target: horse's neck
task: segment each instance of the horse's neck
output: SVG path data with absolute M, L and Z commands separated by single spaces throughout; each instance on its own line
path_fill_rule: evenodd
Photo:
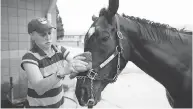
M 177 56 L 174 56 L 170 55 L 174 52 L 178 53 L 177 52 L 171 48 L 168 49 L 169 46 L 166 45 L 168 47 L 162 48 L 161 49 L 162 45 L 161 45 L 153 43 L 144 44 L 146 43 L 137 43 L 136 47 L 133 54 L 132 55 L 132 62 L 134 63 L 145 72 L 163 85 L 167 88 L 171 87 L 175 89 L 175 87 L 179 87 L 176 85 L 179 85 L 178 82 L 181 77 L 181 73 L 179 72 L 185 72 L 183 71 L 187 70 L 185 65 L 179 61 Z M 175 78 L 177 79 L 173 79 L 171 82 L 171 78 Z M 171 51 L 172 50 L 174 51 Z
M 133 59 L 131 61 L 142 70 L 150 76 L 152 77 L 156 80 L 162 84 L 164 84 L 165 80 L 160 77 L 164 77 L 165 76 L 160 76 L 161 74 L 159 71 L 159 70 L 154 69 L 151 63 L 142 56 L 138 51 L 134 51 L 134 52 L 131 59 Z
M 137 24 L 131 20 L 127 19 L 121 19 L 120 17 L 121 21 L 120 24 L 122 28 L 121 29 L 123 33 L 126 37 L 129 44 L 132 48 L 133 53 L 131 55 L 131 61 L 144 71 L 162 84 L 163 84 L 166 88 L 169 83 L 169 87 L 178 87 L 175 85 L 180 85 L 176 83 L 178 83 L 182 77 L 181 73 L 188 69 L 185 67 L 191 63 L 191 52 L 192 48 L 191 47 L 191 43 L 189 44 L 186 42 L 181 43 L 180 41 L 176 41 L 172 40 L 172 45 L 170 41 L 160 41 L 164 43 L 150 42 L 148 41 L 150 40 L 140 37 L 138 33 L 139 33 L 139 28 Z M 188 41 L 189 38 L 191 41 L 191 38 L 186 37 Z M 171 78 L 176 78 L 174 79 L 171 82 Z M 179 81 L 175 81 L 178 79 L 179 79 Z

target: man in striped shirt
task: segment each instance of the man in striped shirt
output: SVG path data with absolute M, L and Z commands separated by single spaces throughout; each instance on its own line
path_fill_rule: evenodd
M 68 74 L 82 72 L 88 70 L 86 66 L 89 64 L 83 61 L 85 57 L 78 56 L 74 58 L 70 55 L 70 53 L 66 48 L 52 44 L 52 29 L 55 29 L 54 28 L 49 22 L 49 21 L 44 18 L 38 18 L 36 19 L 32 19 L 28 24 L 28 32 L 33 42 L 33 47 L 22 57 L 22 61 L 21 65 L 22 69 L 26 71 L 28 80 L 28 88 L 27 99 L 29 103 L 28 107 L 35 108 L 62 108 L 65 101 L 64 100 L 64 96 L 62 84 L 62 79 Z

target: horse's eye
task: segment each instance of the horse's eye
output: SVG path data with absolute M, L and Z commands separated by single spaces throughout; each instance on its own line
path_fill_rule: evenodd
M 112 28 L 111 31 L 114 32 L 115 30 L 115 28 Z
M 108 40 L 110 36 L 108 32 L 104 31 L 103 33 L 102 31 L 102 36 L 101 40 L 103 41 L 107 41 Z
M 107 41 L 109 38 L 109 36 L 106 36 L 102 38 L 102 41 Z

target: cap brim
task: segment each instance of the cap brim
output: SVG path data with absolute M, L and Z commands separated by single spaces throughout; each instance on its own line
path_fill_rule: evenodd
M 44 33 L 51 30 L 52 29 L 57 29 L 55 27 L 51 26 L 46 28 L 41 28 L 41 30 L 36 30 L 36 32 L 40 33 Z

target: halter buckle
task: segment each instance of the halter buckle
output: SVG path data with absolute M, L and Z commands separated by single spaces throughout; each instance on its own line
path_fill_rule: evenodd
M 119 39 L 123 39 L 123 36 L 121 32 L 119 31 L 117 31 L 117 37 L 118 35 Z
M 90 78 L 92 80 L 94 80 L 97 74 L 96 71 L 95 73 L 93 69 L 92 69 L 90 70 L 89 70 L 87 75 L 89 79 Z
M 116 51 L 122 53 L 123 52 L 123 48 L 119 47 L 121 46 L 116 46 Z

